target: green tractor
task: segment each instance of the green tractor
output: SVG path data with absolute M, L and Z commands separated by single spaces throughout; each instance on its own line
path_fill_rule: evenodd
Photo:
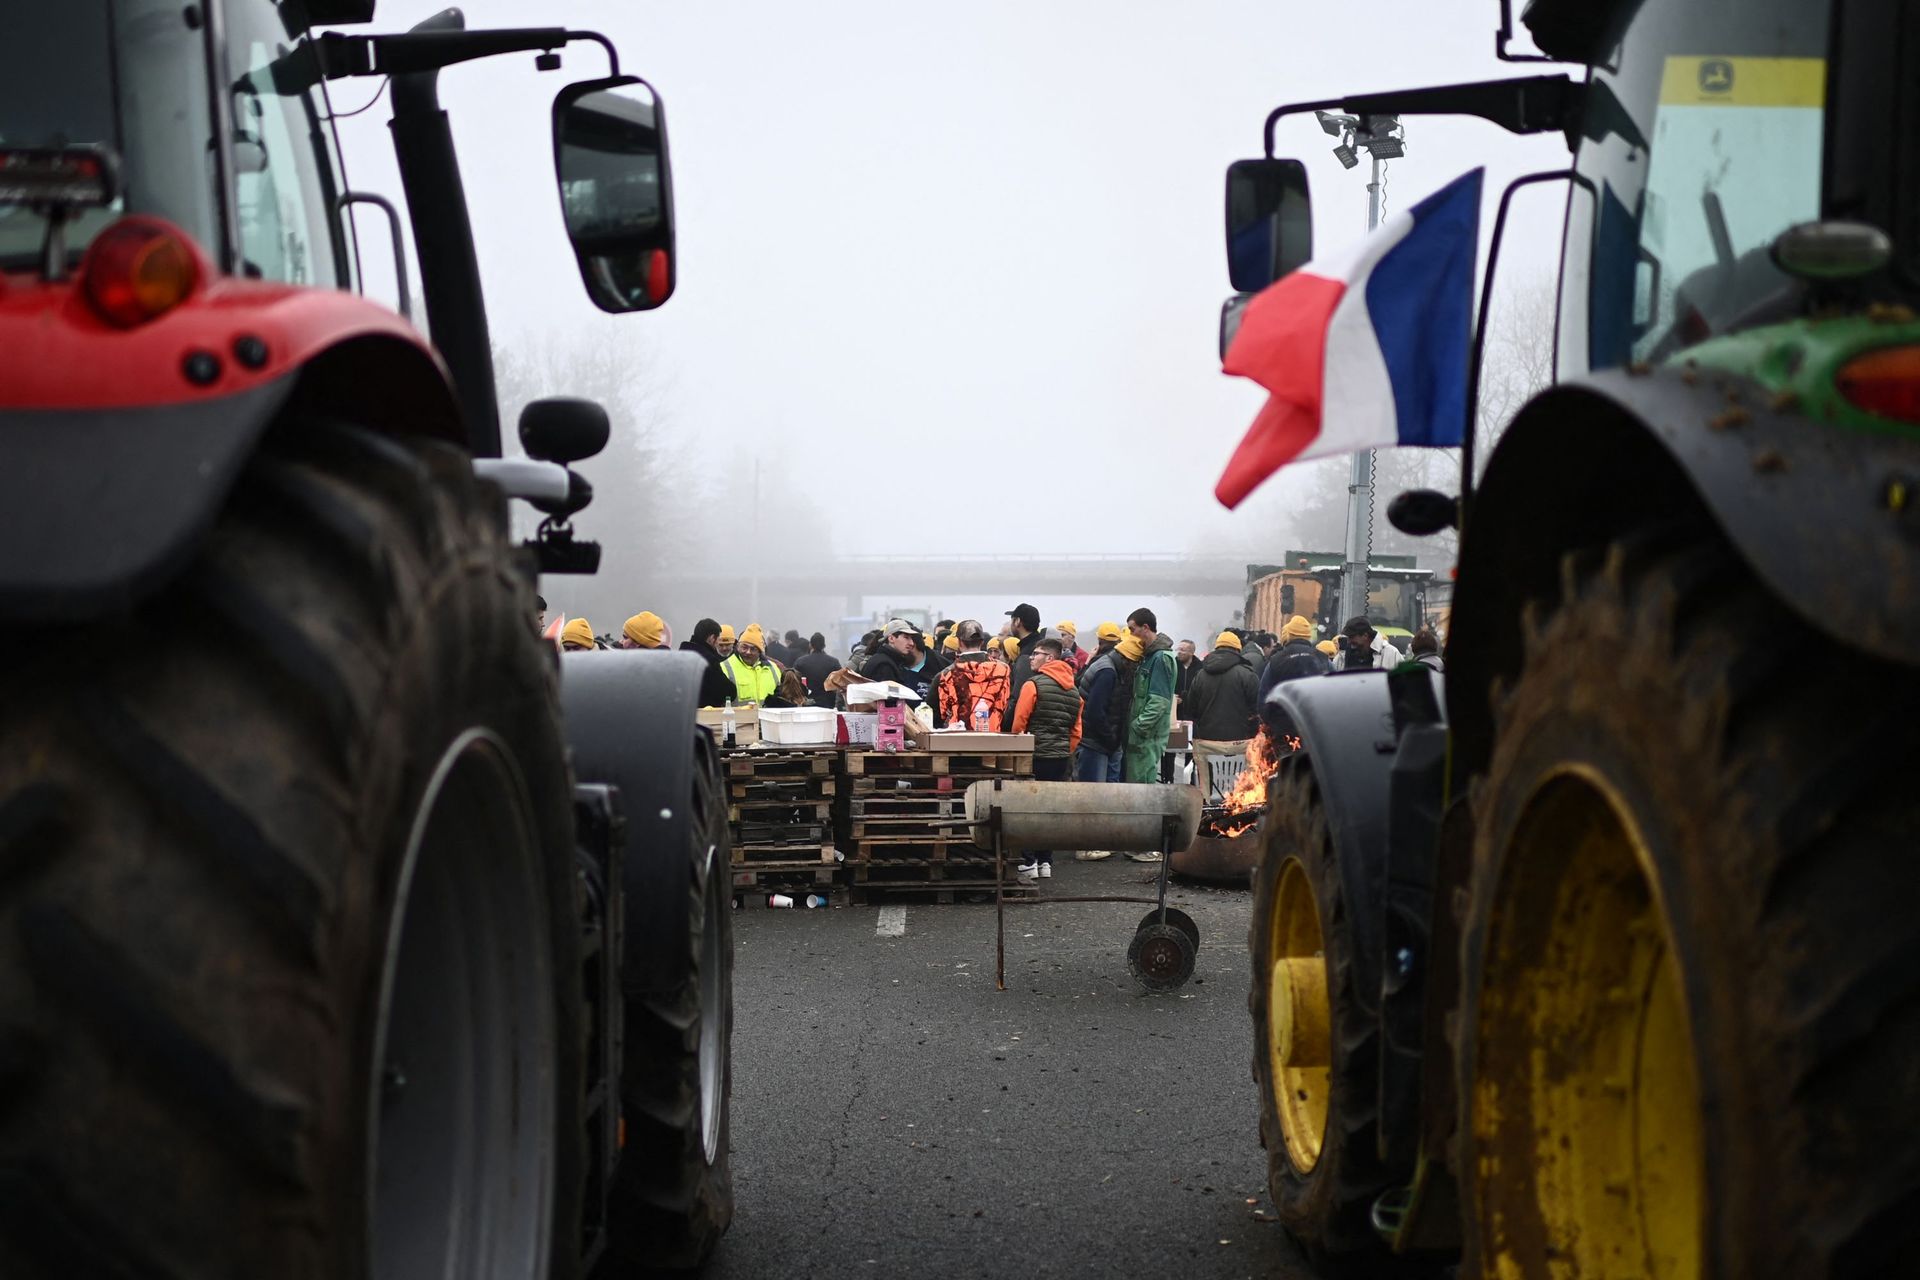
M 1920 1252 L 1920 856 L 1920 791 L 1901 771 L 1920 759 L 1920 450 L 1920 192 L 1910 139 L 1920 108 L 1920 5 L 1898 0 L 1532 0 L 1522 16 L 1538 53 L 1511 53 L 1512 16 L 1502 4 L 1502 55 L 1565 64 L 1569 71 L 1298 104 L 1268 118 L 1266 155 L 1229 174 L 1229 248 L 1237 289 L 1256 290 L 1308 256 L 1305 170 L 1272 155 L 1275 124 L 1293 112 L 1475 115 L 1516 132 L 1564 135 L 1569 167 L 1516 180 L 1500 201 L 1495 256 L 1514 190 L 1559 183 L 1566 193 L 1555 382 L 1514 415 L 1481 468 L 1469 441 L 1458 495 L 1401 494 L 1389 514 L 1406 533 L 1462 531 L 1444 683 L 1424 669 L 1342 674 L 1281 684 L 1261 712 L 1302 743 L 1273 779 L 1252 934 L 1254 1061 L 1272 1192 L 1284 1225 L 1322 1265 L 1358 1274 L 1459 1255 L 1473 1276 L 1838 1277 L 1908 1272 Z

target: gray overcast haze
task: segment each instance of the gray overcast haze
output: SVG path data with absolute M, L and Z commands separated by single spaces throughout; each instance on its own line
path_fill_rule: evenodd
M 1221 239 L 1223 169 L 1232 159 L 1258 154 L 1262 117 L 1279 102 L 1528 72 L 1493 58 L 1494 0 L 1383 0 L 1374 4 L 997 2 L 954 5 L 883 3 L 468 3 L 469 27 L 561 24 L 604 31 L 618 44 L 624 70 L 650 79 L 667 103 L 680 245 L 677 294 L 659 312 L 605 317 L 586 300 L 564 238 L 553 183 L 548 107 L 564 83 L 605 74 L 598 48 L 570 45 L 562 72 L 537 74 L 529 54 L 449 69 L 441 84 L 463 160 L 496 345 L 617 351 L 666 461 L 707 484 L 707 519 L 736 529 L 748 521 L 752 457 L 761 458 L 764 489 L 808 490 L 839 552 L 1184 551 L 1207 544 L 1281 551 L 1283 503 L 1258 498 L 1230 516 L 1210 490 L 1263 393 L 1218 371 L 1217 311 L 1228 290 Z M 1490 169 L 1483 227 L 1508 176 L 1565 163 L 1558 139 L 1515 139 L 1477 120 L 1410 119 L 1408 155 L 1388 171 L 1388 209 L 1404 207 L 1477 163 Z M 1278 151 L 1309 160 L 1322 253 L 1365 233 L 1365 169 L 1342 171 L 1310 117 L 1283 123 Z M 340 125 L 352 184 L 401 198 L 381 105 Z M 1551 274 L 1562 195 L 1522 201 L 1501 277 Z M 358 220 L 370 294 L 391 299 L 385 230 L 363 212 Z M 999 443 L 997 474 L 938 462 L 943 444 L 967 436 Z M 847 483 L 854 467 L 894 466 L 904 483 L 889 497 Z M 440 6 L 381 0 L 377 30 L 408 27 Z M 586 468 L 606 502 L 619 500 L 619 445 Z M 337 112 L 365 103 L 375 82 L 334 85 Z M 1266 487 L 1283 498 L 1311 479 L 1306 466 Z M 609 551 L 615 578 L 637 569 Z

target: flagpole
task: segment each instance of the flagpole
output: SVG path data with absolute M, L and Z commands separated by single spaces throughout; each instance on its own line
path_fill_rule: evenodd
M 1367 614 L 1368 574 L 1371 545 L 1373 471 L 1373 450 L 1363 450 L 1353 454 L 1350 477 L 1347 538 L 1342 576 L 1342 611 L 1346 616 L 1335 619 L 1335 626 L 1343 624 L 1347 618 Z M 1369 150 L 1371 161 L 1371 179 L 1368 185 L 1368 233 L 1372 233 L 1379 224 L 1382 160 Z

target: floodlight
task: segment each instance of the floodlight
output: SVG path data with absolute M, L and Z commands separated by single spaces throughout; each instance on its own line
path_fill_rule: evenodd
M 1406 153 L 1403 139 L 1391 136 L 1382 136 L 1363 144 L 1377 160 L 1389 160 L 1403 157 Z
M 1333 154 L 1346 169 L 1353 169 L 1358 163 L 1358 158 L 1353 146 L 1345 141 L 1333 149 Z
M 1315 111 L 1315 115 L 1324 132 L 1331 136 L 1340 137 L 1348 124 L 1353 123 L 1350 118 L 1329 113 L 1323 110 Z

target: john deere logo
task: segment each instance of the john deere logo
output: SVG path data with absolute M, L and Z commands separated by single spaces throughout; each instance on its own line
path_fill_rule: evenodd
M 1731 93 L 1734 83 L 1734 68 L 1732 62 L 1722 59 L 1707 59 L 1700 63 L 1698 75 L 1699 88 L 1703 93 L 1716 94 Z

